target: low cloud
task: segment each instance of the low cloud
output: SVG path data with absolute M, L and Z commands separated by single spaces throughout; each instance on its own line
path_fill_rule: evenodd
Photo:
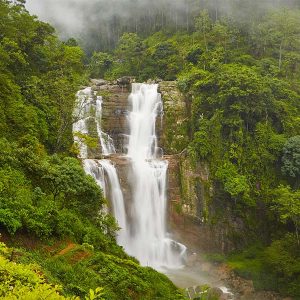
M 54 26 L 62 38 L 74 37 L 80 40 L 85 47 L 91 49 L 111 49 L 115 45 L 123 31 L 134 31 L 146 34 L 159 30 L 168 24 L 173 26 L 173 28 L 189 28 L 193 21 L 193 17 L 198 14 L 201 9 L 205 8 L 209 9 L 213 17 L 218 17 L 224 14 L 230 15 L 239 20 L 244 20 L 252 14 L 263 13 L 267 10 L 282 5 L 296 5 L 297 0 L 87 0 L 27 0 L 26 6 L 29 11 L 37 16 L 42 20 L 48 22 Z

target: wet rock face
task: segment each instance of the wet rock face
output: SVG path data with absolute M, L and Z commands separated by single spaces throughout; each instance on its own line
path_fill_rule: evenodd
M 170 155 L 174 154 L 178 154 L 184 150 L 187 146 L 189 141 L 187 133 L 188 121 L 188 114 L 187 105 L 185 97 L 181 94 L 177 87 L 177 83 L 174 81 L 160 81 L 159 84 L 159 92 L 161 93 L 164 107 L 163 123 L 162 124 L 163 128 L 159 130 L 161 130 L 161 143 L 163 147 L 165 154 Z
M 156 129 L 160 147 L 164 149 L 165 157 L 169 163 L 168 177 L 169 219 L 168 224 L 170 231 L 175 233 L 180 241 L 197 252 L 197 247 L 206 252 L 228 252 L 234 248 L 228 237 L 231 233 L 232 224 L 219 223 L 213 226 L 209 225 L 210 210 L 214 208 L 211 200 L 213 192 L 209 178 L 210 174 L 207 165 L 198 163 L 194 165 L 185 151 L 189 140 L 187 123 L 189 119 L 188 110 L 188 102 L 178 89 L 175 82 L 167 82 L 161 81 L 158 86 L 161 93 L 164 107 L 163 114 L 159 114 L 156 124 Z M 128 142 L 129 128 L 128 113 L 131 109 L 128 99 L 131 91 L 131 86 L 126 84 L 119 84 L 102 80 L 93 80 L 93 89 L 98 96 L 102 96 L 102 130 L 112 138 L 118 155 L 122 155 L 127 152 L 126 146 Z M 130 196 L 128 172 L 125 162 L 115 161 L 117 167 L 122 186 L 126 203 L 130 203 Z M 98 148 L 90 156 L 98 159 Z
M 189 140 L 187 123 L 189 119 L 188 108 L 188 100 L 181 94 L 177 88 L 176 82 L 160 82 L 159 86 L 164 105 L 164 110 L 163 127 L 161 131 L 161 145 L 164 150 L 165 154 L 164 158 L 168 160 L 169 164 L 168 172 L 169 222 L 170 231 L 177 234 L 177 238 L 190 248 L 197 252 L 199 248 L 203 251 L 211 251 L 222 252 L 226 250 L 225 232 L 207 225 L 208 212 L 212 193 L 209 178 L 209 170 L 207 165 L 203 163 L 193 163 L 186 152 L 187 145 Z
M 107 84 L 107 81 L 103 79 L 92 79 L 90 80 L 93 86 L 98 86 L 96 87 L 101 86 L 102 86 Z
M 102 130 L 110 136 L 114 141 L 115 148 L 117 153 L 126 153 L 126 149 L 124 147 L 127 143 L 127 137 L 129 133 L 129 127 L 127 119 L 128 111 L 130 108 L 128 102 L 128 97 L 130 93 L 129 87 L 121 87 L 117 85 L 111 83 L 100 86 L 98 90 L 97 89 L 97 94 L 103 98 L 102 109 Z
M 169 162 L 168 192 L 169 200 L 169 222 L 170 231 L 175 233 L 177 239 L 188 247 L 193 252 L 217 253 L 226 254 L 236 249 L 237 245 L 231 236 L 237 236 L 239 241 L 242 243 L 243 223 L 232 217 L 230 210 L 219 206 L 218 200 L 216 201 L 214 188 L 210 180 L 210 175 L 208 166 L 204 163 L 195 163 L 190 160 L 189 156 L 183 153 L 179 155 L 166 156 Z
M 134 78 L 130 76 L 124 76 L 118 79 L 117 80 L 117 84 L 121 87 L 128 87 L 131 83 L 135 82 Z
M 92 80 L 93 88 L 97 95 L 102 97 L 102 114 L 101 127 L 102 131 L 108 134 L 113 140 L 116 151 L 116 155 L 112 155 L 108 158 L 115 164 L 117 170 L 126 204 L 127 205 L 126 210 L 130 218 L 130 213 L 131 197 L 132 193 L 130 189 L 131 184 L 130 165 L 128 161 L 124 156 L 127 152 L 126 146 L 128 143 L 129 128 L 128 115 L 131 108 L 128 98 L 131 92 L 131 86 L 127 84 L 128 79 L 131 83 L 133 78 L 121 78 L 118 85 L 116 82 L 110 82 L 102 80 Z M 160 114 L 156 123 L 157 127 L 157 136 L 160 137 L 162 131 L 161 120 L 162 114 Z M 90 157 L 95 158 L 100 158 L 99 155 L 101 156 L 101 152 L 98 148 L 93 151 L 96 153 L 90 153 Z M 91 134 L 93 134 L 93 130 L 89 130 Z M 97 129 L 94 125 L 94 132 Z
M 241 232 L 243 225 L 236 220 L 232 220 L 229 212 L 222 212 L 222 217 L 218 217 L 217 223 L 215 216 L 218 215 L 218 201 L 215 201 L 215 191 L 210 178 L 210 174 L 208 166 L 205 162 L 196 162 L 188 155 L 187 150 L 189 139 L 189 129 L 188 124 L 190 117 L 190 100 L 180 93 L 175 82 L 160 82 L 159 87 L 162 97 L 164 105 L 163 127 L 161 130 L 161 146 L 164 150 L 165 156 L 169 163 L 168 176 L 169 218 L 169 225 L 171 232 L 175 232 L 180 241 L 196 252 L 199 250 L 207 252 L 225 253 L 234 250 L 235 246 L 231 240 L 230 236 L 235 235 L 236 232 Z M 211 225 L 211 219 L 214 219 L 214 225 Z
M 132 199 L 131 195 L 133 194 L 132 189 L 131 190 L 132 185 L 130 181 L 131 177 L 131 164 L 128 158 L 124 156 L 120 156 L 118 154 L 109 156 L 109 160 L 115 165 L 120 183 L 120 184 L 125 202 L 125 208 L 127 217 L 130 219 L 131 211 L 131 207 Z
M 98 96 L 102 96 L 103 101 L 102 104 L 102 123 L 101 121 L 102 130 L 106 133 L 113 139 L 117 154 L 127 153 L 126 146 L 128 142 L 129 128 L 128 117 L 128 113 L 131 109 L 128 99 L 131 92 L 131 87 L 130 83 L 133 82 L 132 77 L 123 77 L 118 79 L 118 83 L 109 82 L 102 80 L 93 80 L 93 90 L 96 91 Z M 156 124 L 157 128 L 157 135 L 159 138 L 159 143 L 161 146 L 161 138 L 163 130 L 162 121 L 163 114 L 159 114 Z

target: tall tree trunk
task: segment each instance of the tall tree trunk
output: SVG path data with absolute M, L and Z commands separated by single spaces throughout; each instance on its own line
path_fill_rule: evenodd
M 281 71 L 282 61 L 282 52 L 283 48 L 282 50 L 283 45 L 283 41 L 281 41 L 279 51 L 279 71 Z
M 205 45 L 206 51 L 208 51 L 208 47 L 207 42 L 206 34 L 204 31 L 203 36 Z
M 186 29 L 188 33 L 189 31 L 190 24 L 189 15 L 190 11 L 189 10 L 189 4 L 187 0 L 186 2 Z
M 294 221 L 296 235 L 298 246 L 300 246 L 299 232 L 298 223 L 296 220 L 295 223 Z

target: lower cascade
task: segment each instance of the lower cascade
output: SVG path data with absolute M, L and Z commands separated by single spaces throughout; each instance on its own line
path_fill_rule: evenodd
M 117 241 L 120 245 L 125 246 L 126 237 L 127 233 L 126 214 L 124 201 L 123 196 L 120 185 L 119 180 L 115 166 L 110 161 L 105 159 L 96 161 L 96 160 L 87 159 L 83 161 L 85 172 L 93 177 L 102 189 L 105 197 L 111 200 L 112 207 L 113 213 L 120 227 L 117 238 Z
M 167 178 L 168 162 L 162 159 L 162 150 L 158 146 L 158 139 L 156 133 L 156 118 L 163 113 L 162 101 L 156 84 L 146 84 L 132 83 L 132 92 L 128 99 L 131 110 L 128 114 L 128 120 L 130 132 L 128 138 L 127 153 L 123 153 L 128 161 L 129 165 L 128 178 L 130 183 L 131 197 L 129 203 L 125 203 L 116 167 L 109 159 L 96 160 L 88 158 L 87 146 L 79 145 L 85 171 L 92 176 L 103 190 L 105 196 L 110 202 L 111 211 L 115 217 L 120 228 L 117 238 L 118 243 L 122 246 L 128 254 L 137 258 L 142 265 L 160 269 L 164 268 L 177 269 L 183 266 L 186 250 L 185 246 L 173 240 L 167 232 L 166 220 L 167 216 Z M 86 120 L 94 116 L 97 132 L 103 155 L 108 156 L 116 152 L 111 138 L 101 130 L 102 99 L 93 94 L 92 90 L 88 88 L 78 93 L 78 106 L 76 111 L 78 119 L 73 128 L 76 142 L 80 142 L 75 133 L 88 134 Z M 80 107 L 84 107 L 83 114 Z M 109 140 L 109 146 L 106 145 Z

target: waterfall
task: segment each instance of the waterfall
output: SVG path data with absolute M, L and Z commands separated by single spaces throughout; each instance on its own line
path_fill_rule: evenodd
M 102 110 L 102 96 L 97 96 L 96 105 L 96 122 L 98 137 L 99 135 L 102 151 L 102 152 L 104 155 L 108 155 L 116 152 L 113 142 L 112 138 L 101 130 Z
M 75 143 L 78 145 L 79 149 L 79 157 L 82 158 L 87 158 L 88 154 L 88 148 L 86 144 L 82 142 L 79 136 L 78 137 L 78 133 L 84 135 L 88 134 L 88 131 L 87 120 L 90 116 L 91 104 L 93 100 L 91 90 L 91 88 L 86 88 L 86 89 L 79 91 L 76 96 L 77 98 L 77 104 L 74 111 L 74 116 L 76 121 L 73 125 L 73 129 L 74 139 Z
M 132 108 L 128 118 L 130 133 L 127 148 L 127 158 L 131 170 L 128 175 L 132 192 L 130 203 L 125 203 L 117 171 L 112 161 L 105 159 L 100 160 L 88 159 L 88 147 L 81 142 L 75 133 L 89 134 L 87 122 L 90 118 L 94 118 L 103 155 L 107 155 L 116 153 L 112 138 L 101 130 L 102 109 L 102 97 L 97 96 L 92 92 L 91 88 L 87 88 L 77 93 L 78 104 L 75 113 L 78 119 L 73 128 L 75 142 L 79 143 L 80 155 L 83 160 L 83 165 L 86 173 L 92 176 L 103 190 L 105 197 L 110 200 L 111 210 L 117 221 L 120 228 L 117 238 L 118 243 L 123 246 L 127 253 L 137 258 L 142 265 L 160 269 L 164 267 L 169 268 L 178 268 L 182 266 L 186 250 L 185 246 L 172 240 L 168 234 L 166 225 L 167 199 L 166 191 L 167 187 L 167 178 L 168 162 L 162 159 L 162 151 L 158 146 L 158 139 L 156 135 L 156 119 L 160 113 L 162 116 L 163 106 L 157 85 L 139 84 L 133 84 L 129 102 Z
M 127 233 L 127 226 L 125 206 L 124 200 L 116 169 L 114 165 L 108 160 L 101 160 L 100 163 L 105 173 L 107 180 L 107 189 L 110 194 L 106 193 L 106 197 L 111 200 L 113 214 L 117 221 L 120 228 L 118 232 L 117 239 L 118 244 L 125 247 L 126 245 L 128 231 Z
M 91 87 L 87 87 L 77 93 L 77 103 L 76 107 L 74 111 L 74 116 L 76 121 L 73 125 L 74 141 L 78 144 L 80 153 L 79 156 L 81 158 L 88 158 L 88 148 L 86 144 L 81 140 L 82 138 L 77 134 L 86 135 L 89 133 L 88 122 L 92 117 L 96 125 L 97 133 L 100 143 L 103 155 L 108 155 L 116 152 L 114 147 L 112 138 L 101 129 L 102 109 L 102 97 L 97 95 L 97 93 L 92 91 Z
M 138 258 L 142 265 L 148 265 L 158 269 L 162 267 L 177 268 L 182 265 L 182 260 L 186 247 L 174 241 L 168 236 L 166 226 L 167 198 L 166 191 L 167 173 L 168 165 L 167 161 L 160 159 L 161 151 L 157 144 L 156 127 L 156 120 L 159 114 L 162 110 L 162 102 L 160 94 L 157 92 L 158 86 L 154 84 L 153 85 L 133 83 L 132 88 L 132 92 L 129 98 L 131 104 L 132 110 L 129 115 L 130 133 L 128 147 L 128 156 L 131 160 L 133 189 L 131 213 L 131 230 L 125 248 L 128 253 Z
M 113 214 L 118 222 L 120 229 L 118 232 L 117 239 L 118 244 L 125 247 L 125 243 L 127 234 L 127 227 L 125 207 L 123 196 L 120 185 L 116 169 L 114 165 L 108 159 L 99 160 L 85 159 L 83 162 L 84 169 L 86 173 L 92 176 L 100 187 L 102 188 L 104 196 L 111 200 Z
M 85 172 L 86 173 L 94 178 L 96 182 L 102 189 L 104 196 L 107 197 L 106 187 L 105 180 L 105 175 L 104 170 L 101 164 L 100 165 L 101 160 L 85 159 L 83 161 L 83 165 Z

